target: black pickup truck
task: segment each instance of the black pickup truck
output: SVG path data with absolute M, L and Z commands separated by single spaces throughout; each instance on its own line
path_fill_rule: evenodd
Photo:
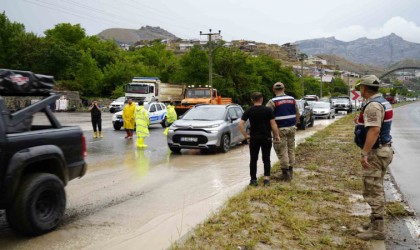
M 59 96 L 52 94 L 50 90 L 54 82 L 53 78 L 43 75 L 37 75 L 30 72 L 0 69 L 0 203 L 0 210 L 5 209 L 7 220 L 11 228 L 24 235 L 33 236 L 49 232 L 58 226 L 65 212 L 66 198 L 64 187 L 71 180 L 84 175 L 86 171 L 86 164 L 84 158 L 86 154 L 86 142 L 80 127 L 67 127 L 60 124 L 49 107 Z M 41 95 L 43 99 L 22 109 L 15 111 L 8 109 L 3 96 L 15 96 Z M 45 114 L 48 119 L 48 124 L 37 125 L 31 124 L 35 113 Z

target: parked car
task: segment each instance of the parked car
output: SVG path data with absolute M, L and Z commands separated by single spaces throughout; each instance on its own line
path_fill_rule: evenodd
M 298 127 L 300 129 L 305 130 L 307 126 L 312 127 L 314 124 L 315 117 L 313 113 L 313 109 L 306 100 L 297 100 L 298 108 L 299 106 L 300 118 L 300 123 Z
M 353 109 L 351 101 L 349 97 L 337 97 L 339 98 L 335 99 L 334 106 L 336 114 L 337 113 L 340 111 L 345 111 L 347 114 L 352 113 L 352 109 Z
M 150 120 L 150 125 L 157 124 L 161 124 L 164 128 L 168 126 L 168 124 L 166 120 L 166 115 L 167 111 L 166 107 L 164 103 L 157 102 L 153 102 L 151 103 L 145 103 L 144 106 L 148 111 Z M 122 115 L 123 111 L 119 111 L 113 115 L 112 120 L 113 126 L 115 130 L 120 130 L 123 126 L 123 119 Z
M 111 113 L 114 113 L 122 110 L 125 104 L 126 98 L 124 97 L 120 97 L 118 98 L 112 102 L 111 103 L 108 108 Z
M 331 103 L 327 102 L 316 102 L 315 104 L 314 102 L 313 110 L 314 116 L 317 118 L 329 118 L 327 119 L 335 118 L 335 109 L 333 105 Z
M 176 121 L 170 126 L 167 138 L 168 146 L 172 152 L 179 153 L 183 149 L 200 149 L 204 152 L 208 150 L 218 150 L 225 153 L 233 146 L 246 141 L 239 129 L 239 121 L 243 114 L 243 110 L 238 104 L 216 105 L 208 105 L 204 104 L 194 106 L 182 116 L 182 118 Z M 246 127 L 250 126 L 247 123 Z
M 316 95 L 305 95 L 303 99 L 309 101 L 319 101 L 319 97 Z

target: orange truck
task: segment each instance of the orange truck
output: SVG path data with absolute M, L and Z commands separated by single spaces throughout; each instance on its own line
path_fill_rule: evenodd
M 215 105 L 220 104 L 228 104 L 232 103 L 232 98 L 222 97 L 217 89 L 210 87 L 207 85 L 195 87 L 194 85 L 186 87 L 188 88 L 185 91 L 184 99 L 182 100 L 180 105 L 175 106 L 175 109 L 178 115 L 182 115 L 189 109 L 195 105 L 200 104 L 211 104 Z

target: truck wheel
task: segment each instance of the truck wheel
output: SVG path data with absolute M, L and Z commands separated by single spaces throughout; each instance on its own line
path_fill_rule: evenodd
M 7 212 L 8 220 L 12 228 L 25 235 L 32 236 L 40 235 L 51 231 L 57 227 L 61 220 L 64 214 L 66 205 L 66 197 L 63 183 L 56 175 L 45 173 L 29 175 L 23 182 L 22 185 L 18 191 L 12 205 Z M 16 218 L 10 218 L 15 214 Z M 16 226 L 16 222 L 21 225 Z
M 230 138 L 228 134 L 224 134 L 221 139 L 220 147 L 220 151 L 224 153 L 227 153 L 230 149 Z
M 120 130 L 121 128 L 121 126 L 119 125 L 115 125 L 114 123 L 113 128 L 114 126 L 114 130 Z

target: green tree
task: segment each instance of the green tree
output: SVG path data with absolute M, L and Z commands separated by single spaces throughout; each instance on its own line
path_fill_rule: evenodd
M 108 65 L 114 63 L 118 60 L 120 60 L 122 55 L 122 51 L 114 41 L 109 40 L 103 41 L 97 36 L 90 36 L 84 38 L 80 40 L 79 44 L 81 49 L 85 51 L 90 50 L 91 57 L 96 60 L 97 64 L 100 69 L 104 69 Z
M 20 42 L 25 34 L 25 28 L 23 24 L 18 23 L 14 22 L 10 22 L 5 13 L 6 12 L 0 13 L 0 68 L 12 68 L 16 65 L 19 65 L 19 49 Z
M 80 61 L 80 66 L 76 74 L 75 80 L 77 84 L 78 89 L 75 89 L 86 95 L 95 96 L 99 96 L 101 93 L 101 86 L 99 85 L 102 79 L 103 75 L 101 71 L 98 67 L 95 60 L 91 57 L 90 51 L 86 51 L 88 52 L 83 52 Z
M 61 41 L 67 44 L 78 44 L 82 39 L 86 37 L 85 29 L 81 28 L 80 24 L 73 25 L 69 23 L 61 23 L 56 25 L 53 29 L 46 30 L 44 33 L 45 34 L 47 39 L 52 39 Z
M 156 76 L 160 78 L 162 82 L 168 82 L 172 80 L 176 73 L 179 68 L 179 60 L 175 56 L 173 52 L 166 49 L 166 45 L 157 43 L 156 43 L 151 46 L 146 46 L 135 51 L 134 53 L 139 53 L 141 62 L 148 68 L 149 76 Z
M 174 80 L 177 82 L 180 82 L 190 84 L 201 83 L 199 84 L 208 83 L 208 57 L 207 53 L 198 46 L 194 46 L 190 51 L 182 56 L 180 60 L 180 67 Z

